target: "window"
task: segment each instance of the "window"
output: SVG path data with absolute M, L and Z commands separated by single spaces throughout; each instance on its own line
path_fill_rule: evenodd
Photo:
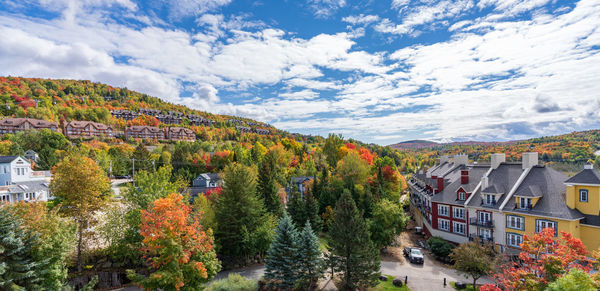
M 0 201 L 3 202 L 10 202 L 9 195 L 0 195 Z
M 579 201 L 582 202 L 588 202 L 588 190 L 586 189 L 580 189 L 579 192 Z
M 443 219 L 438 219 L 438 229 L 442 230 L 449 231 L 450 227 L 450 225 L 449 220 Z
M 443 216 L 449 216 L 449 206 L 445 205 L 438 205 L 438 215 Z
M 522 235 L 513 233 L 507 233 L 507 239 L 506 244 L 509 246 L 516 247 L 520 248 L 520 244 L 522 243 Z
M 551 221 L 547 220 L 537 219 L 536 222 L 536 232 L 540 232 L 544 229 L 549 227 L 554 229 L 554 235 L 557 236 L 557 224 L 555 221 Z
M 507 215 L 507 227 L 510 228 L 515 229 L 524 230 L 524 218 L 519 216 L 509 215 Z
M 533 207 L 532 206 L 532 202 L 531 198 L 526 198 L 522 197 L 521 196 L 519 205 L 521 209 L 525 209 Z
M 454 233 L 463 234 L 463 236 L 466 232 L 466 225 L 463 223 L 457 222 L 453 222 L 453 231 Z
M 478 214 L 479 222 L 482 223 L 487 223 L 491 222 L 491 213 L 482 211 L 479 211 Z
M 465 219 L 465 209 L 463 208 L 458 208 L 454 207 L 453 210 L 453 214 L 454 218 L 463 219 Z
M 494 195 L 487 194 L 486 197 L 486 201 L 485 201 L 487 205 L 492 205 L 496 204 L 496 196 Z
M 458 195 L 458 200 L 461 200 L 462 201 L 466 199 L 466 193 L 464 192 L 459 192 Z

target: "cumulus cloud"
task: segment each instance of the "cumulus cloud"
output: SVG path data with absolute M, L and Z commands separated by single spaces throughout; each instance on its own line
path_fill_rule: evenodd
M 307 0 L 307 4 L 314 13 L 316 17 L 322 18 L 326 18 L 330 16 L 334 13 L 340 8 L 346 5 L 346 0 Z

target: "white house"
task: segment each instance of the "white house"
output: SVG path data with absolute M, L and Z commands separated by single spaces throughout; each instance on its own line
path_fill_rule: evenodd
M 50 173 L 46 171 L 32 171 L 30 163 L 25 158 L 18 156 L 0 156 L 0 201 L 5 202 L 32 201 L 46 201 L 52 198 L 49 191 Z

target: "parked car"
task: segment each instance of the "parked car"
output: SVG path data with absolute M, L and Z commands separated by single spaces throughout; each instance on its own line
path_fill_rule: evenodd
M 416 263 L 423 264 L 424 262 L 424 256 L 420 249 L 412 247 L 404 247 L 403 252 L 404 256 L 408 258 L 411 263 Z

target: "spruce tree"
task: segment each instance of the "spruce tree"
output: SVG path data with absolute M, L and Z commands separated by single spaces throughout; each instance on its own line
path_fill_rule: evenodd
M 306 218 L 310 223 L 313 229 L 317 234 L 321 232 L 322 226 L 322 221 L 318 213 L 319 207 L 318 202 L 312 193 L 308 193 L 304 197 L 304 209 Z
M 276 164 L 272 154 L 267 154 L 264 158 L 259 171 L 258 180 L 258 191 L 260 195 L 263 198 L 265 206 L 268 211 L 276 216 L 280 216 L 283 211 L 283 205 L 280 197 L 278 193 L 279 188 L 276 183 Z
M 35 259 L 35 251 L 39 241 L 37 234 L 27 230 L 21 226 L 21 221 L 14 215 L 10 211 L 7 207 L 0 207 L 0 290 L 40 290 L 43 277 L 44 270 L 48 262 L 45 260 L 40 261 Z
M 282 217 L 279 219 L 276 231 L 276 235 L 274 240 L 271 244 L 265 259 L 265 278 L 269 280 L 269 285 L 276 287 L 283 290 L 289 290 L 294 288 L 299 278 L 298 266 L 299 254 L 299 239 L 297 231 L 290 217 L 284 212 Z
M 287 205 L 287 210 L 293 222 L 297 225 L 302 225 L 307 219 L 305 204 L 303 198 L 295 185 L 294 184 L 289 192 L 288 200 Z
M 262 200 L 256 195 L 256 174 L 252 168 L 237 163 L 233 163 L 225 169 L 224 178 L 224 184 L 222 195 L 215 201 L 215 218 L 217 222 L 217 227 L 215 233 L 215 238 L 221 254 L 232 257 L 248 257 L 262 252 L 267 249 L 270 242 L 270 237 L 262 237 L 262 235 L 270 235 L 270 231 L 264 231 L 271 226 Z
M 299 234 L 299 251 L 298 270 L 300 282 L 303 286 L 307 286 L 309 290 L 319 282 L 317 281 L 321 278 L 325 268 L 324 260 L 321 256 L 321 252 L 317 235 L 312 230 L 310 222 L 307 221 L 304 228 Z
M 332 256 L 332 262 L 336 271 L 343 274 L 342 282 L 345 289 L 352 290 L 361 287 L 371 287 L 376 285 L 378 280 L 380 265 L 380 258 L 379 253 L 371 241 L 366 222 L 362 217 L 357 208 L 351 195 L 346 190 L 336 204 L 334 215 L 334 219 L 329 232 L 331 239 L 330 243 Z

